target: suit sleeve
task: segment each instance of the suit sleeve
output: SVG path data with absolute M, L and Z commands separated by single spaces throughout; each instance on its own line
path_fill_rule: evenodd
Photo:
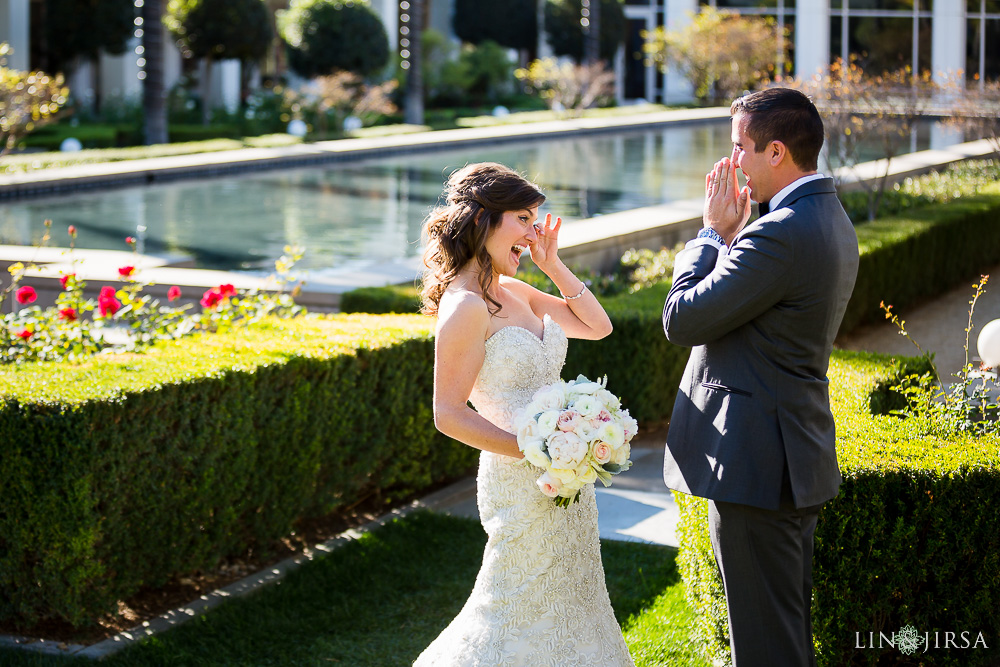
M 745 230 L 728 254 L 720 257 L 720 251 L 708 245 L 697 245 L 681 251 L 676 257 L 672 287 L 667 297 L 663 313 L 663 327 L 668 341 L 683 346 L 698 346 L 718 339 L 762 314 L 781 300 L 788 287 L 790 268 L 794 259 L 794 249 L 787 235 L 787 225 L 773 221 Z

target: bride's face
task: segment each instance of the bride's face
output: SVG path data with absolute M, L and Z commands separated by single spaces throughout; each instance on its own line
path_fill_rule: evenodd
M 518 269 L 521 255 L 533 245 L 537 239 L 537 232 L 534 224 L 537 219 L 538 206 L 532 208 L 503 212 L 500 224 L 496 226 L 490 234 L 486 242 L 486 249 L 491 258 L 495 274 L 513 276 Z

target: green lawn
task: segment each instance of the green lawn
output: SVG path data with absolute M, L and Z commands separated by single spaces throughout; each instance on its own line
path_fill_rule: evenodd
M 423 512 L 396 521 L 296 571 L 283 580 L 248 597 L 228 602 L 176 629 L 154 638 L 99 663 L 110 666 L 183 665 L 293 665 L 408 666 L 459 611 L 472 588 L 486 538 L 478 522 Z M 709 664 L 692 653 L 689 630 L 693 618 L 685 601 L 675 562 L 676 549 L 636 543 L 604 542 L 602 548 L 611 600 L 638 666 L 705 667 Z M 78 664 L 78 661 L 0 649 L 0 664 L 12 666 Z

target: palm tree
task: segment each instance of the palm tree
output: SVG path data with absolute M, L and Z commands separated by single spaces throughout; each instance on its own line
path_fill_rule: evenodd
M 410 66 L 407 75 L 407 85 L 405 105 L 405 121 L 409 124 L 420 125 L 424 124 L 424 90 L 422 72 L 422 36 L 424 25 L 424 0 L 409 0 L 409 47 L 410 57 L 408 58 Z
M 144 144 L 149 145 L 168 142 L 166 105 L 165 98 L 163 62 L 164 56 L 164 27 L 162 22 L 163 0 L 145 0 L 142 8 L 143 28 L 143 56 L 145 60 L 143 86 Z

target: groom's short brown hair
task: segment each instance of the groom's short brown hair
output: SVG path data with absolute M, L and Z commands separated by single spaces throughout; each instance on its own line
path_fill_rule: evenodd
M 780 141 L 786 146 L 793 161 L 802 171 L 815 171 L 818 166 L 818 157 L 823 144 L 824 132 L 822 120 L 815 106 L 807 96 L 799 91 L 787 88 L 770 88 L 745 95 L 735 100 L 731 106 L 731 115 L 742 114 L 746 119 L 746 133 L 753 140 L 756 152 L 762 152 L 771 141 Z

